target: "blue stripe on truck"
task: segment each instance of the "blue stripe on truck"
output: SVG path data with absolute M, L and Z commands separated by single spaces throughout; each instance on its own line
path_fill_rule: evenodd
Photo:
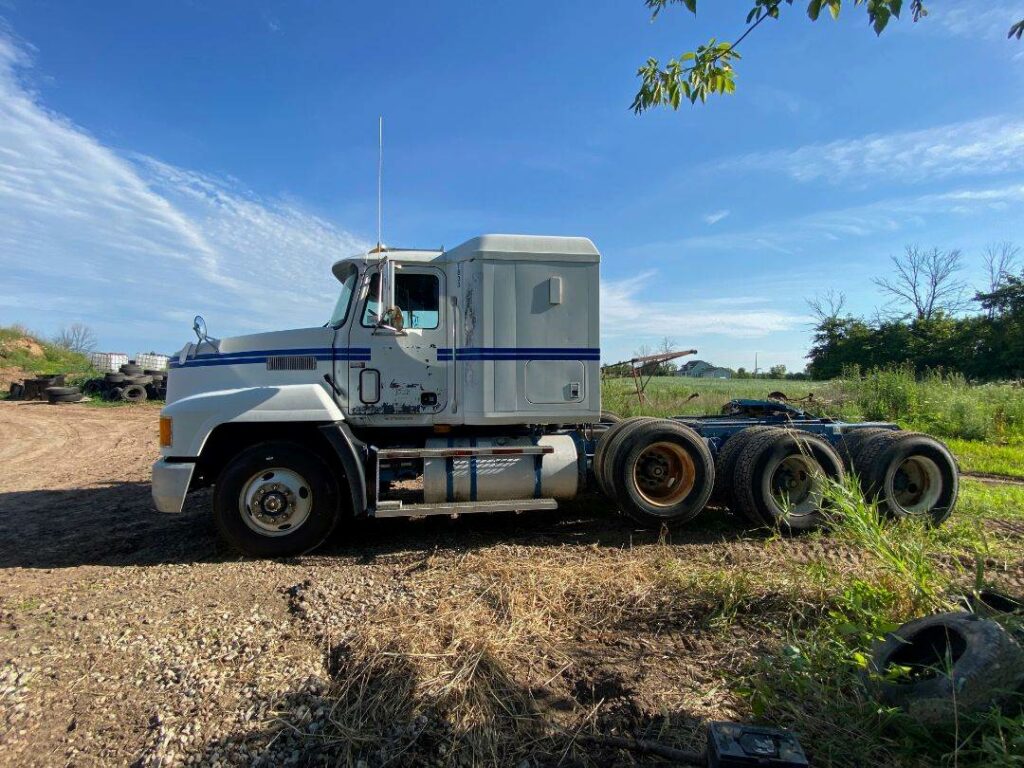
M 219 354 L 215 353 L 206 353 L 187 360 L 183 363 L 172 361 L 168 366 L 172 368 L 182 368 L 253 364 L 265 364 L 269 357 L 282 356 L 313 356 L 319 361 L 346 360 L 371 361 L 371 348 L 341 348 L 336 349 L 329 348 L 303 348 L 268 350 L 258 350 Z

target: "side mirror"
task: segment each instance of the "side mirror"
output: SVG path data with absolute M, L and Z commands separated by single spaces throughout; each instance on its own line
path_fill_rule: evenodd
M 193 329 L 200 343 L 208 340 L 207 327 L 204 318 L 200 315 L 196 315 L 193 322 Z

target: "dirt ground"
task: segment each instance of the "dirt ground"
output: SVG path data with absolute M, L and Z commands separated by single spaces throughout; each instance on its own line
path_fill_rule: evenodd
M 614 619 L 579 617 L 566 631 L 551 622 L 551 652 L 531 653 L 549 642 L 543 632 L 531 634 L 530 649 L 508 647 L 508 659 L 520 653 L 528 669 L 508 675 L 507 685 L 528 686 L 526 699 L 569 729 L 584 716 L 616 732 L 652 736 L 667 722 L 693 740 L 676 744 L 699 748 L 699 724 L 706 719 L 744 717 L 743 705 L 728 693 L 727 679 L 775 640 L 771 612 L 790 608 L 768 576 L 778 564 L 856 561 L 859 555 L 810 539 L 771 540 L 717 516 L 674 544 L 635 530 L 597 501 L 554 513 L 421 521 L 371 521 L 344 527 L 327 547 L 311 556 L 276 562 L 249 562 L 223 550 L 215 539 L 205 492 L 190 497 L 181 516 L 161 516 L 150 504 L 149 469 L 158 452 L 156 407 L 101 408 L 0 401 L 0 765 L 374 764 L 373 751 L 325 753 L 317 732 L 343 716 L 326 690 L 353 666 L 345 655 L 355 634 L 370 623 L 387 633 L 387 627 L 450 615 L 454 637 L 461 621 L 470 626 L 482 607 L 499 614 L 523 596 L 506 588 L 514 580 L 535 585 L 536 616 L 544 619 L 544 597 L 557 591 L 562 604 L 588 605 L 584 591 L 621 590 Z M 725 566 L 746 568 L 759 611 L 729 623 L 726 631 L 712 629 L 707 618 L 723 606 L 706 601 L 697 587 L 687 601 L 658 595 L 642 582 L 629 582 L 636 562 L 666 554 L 714 573 Z M 591 752 L 567 747 L 560 760 L 516 757 L 509 765 L 636 764 L 655 759 L 621 751 Z M 361 720 L 350 732 L 384 740 L 402 737 Z M 562 585 L 564 569 L 595 576 L 590 584 Z M 383 670 L 395 685 L 410 684 L 398 664 Z M 412 751 L 390 764 L 418 764 L 425 753 Z M 437 765 L 451 763 L 443 745 L 431 749 Z M 419 690 L 430 692 L 431 680 L 418 680 Z M 1009 580 L 1020 586 L 1019 570 Z

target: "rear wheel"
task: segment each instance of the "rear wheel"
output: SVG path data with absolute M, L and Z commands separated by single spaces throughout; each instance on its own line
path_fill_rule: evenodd
M 841 480 L 844 476 L 843 465 L 837 453 L 824 439 L 809 433 L 776 428 L 755 436 L 744 448 L 737 459 L 734 474 L 734 498 L 739 510 L 755 524 L 776 526 L 793 531 L 813 529 L 825 522 L 824 493 L 826 478 Z
M 886 428 L 869 427 L 861 429 L 854 429 L 843 434 L 838 445 L 838 449 L 846 467 L 849 471 L 853 471 L 855 459 L 861 448 L 870 438 L 880 434 L 895 434 L 899 431 Z
M 611 472 L 611 466 L 615 452 L 625 436 L 638 425 L 654 420 L 653 417 L 631 417 L 614 424 L 603 434 L 596 448 L 593 463 L 593 472 L 600 488 L 604 495 L 614 500 L 614 484 Z
M 876 435 L 865 441 L 855 457 L 855 465 L 865 496 L 877 502 L 880 510 L 894 516 L 926 517 L 934 524 L 939 524 L 949 517 L 956 503 L 959 487 L 959 474 L 955 458 L 945 445 L 931 436 L 910 432 L 896 432 L 887 434 Z
M 769 426 L 754 426 L 746 428 L 727 439 L 718 454 L 715 461 L 715 483 L 710 503 L 735 509 L 735 502 L 733 492 L 733 477 L 737 458 L 749 441 L 757 435 L 776 428 Z
M 252 557 L 278 557 L 302 554 L 319 546 L 332 532 L 339 516 L 339 496 L 337 484 L 328 467 L 320 457 L 298 444 L 286 442 L 269 442 L 254 446 L 242 452 L 224 468 L 215 486 L 213 515 L 218 531 L 230 546 Z
M 611 473 L 615 478 L 613 489 L 620 508 L 636 521 L 646 526 L 677 525 L 693 519 L 704 509 L 714 485 L 714 463 L 706 443 L 691 427 L 666 419 L 654 419 L 638 425 L 628 433 L 611 458 Z

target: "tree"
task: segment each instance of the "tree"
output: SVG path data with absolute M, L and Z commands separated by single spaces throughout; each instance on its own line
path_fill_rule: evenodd
M 1011 276 L 1015 269 L 1021 252 L 1020 248 L 1011 242 L 1006 241 L 988 245 L 982 254 L 987 275 L 987 294 L 993 294 L 1002 287 L 1007 277 Z M 990 305 L 987 309 L 989 319 L 994 318 L 996 310 L 994 305 Z
M 845 309 L 847 300 L 845 293 L 830 288 L 823 294 L 819 294 L 806 302 L 814 315 L 818 325 L 828 321 L 836 321 L 841 317 Z
M 773 379 L 783 379 L 786 375 L 786 366 L 783 364 L 778 364 L 770 367 L 768 375 L 768 378 Z
M 965 284 L 956 277 L 962 266 L 962 255 L 958 249 L 943 251 L 937 248 L 925 251 L 916 246 L 906 246 L 903 256 L 890 256 L 894 269 L 893 276 L 886 278 L 876 278 L 873 282 L 897 304 L 909 305 L 918 320 L 930 320 L 938 313 L 953 313 L 963 309 L 967 303 L 965 299 Z
M 97 342 L 95 335 L 89 326 L 79 323 L 74 323 L 69 326 L 62 327 L 54 339 L 55 345 L 77 353 L 86 354 L 94 350 Z
M 767 19 L 778 19 L 784 6 L 792 6 L 795 0 L 753 0 L 753 6 L 746 16 L 746 26 L 735 42 L 726 42 L 713 38 L 706 44 L 672 59 L 663 68 L 657 58 L 650 58 L 636 71 L 642 83 L 631 106 L 636 114 L 664 104 L 677 110 L 684 99 L 691 103 L 704 102 L 711 94 L 732 94 L 735 90 L 735 71 L 732 64 L 741 58 L 737 47 Z M 879 36 L 892 19 L 900 17 L 905 0 L 846 0 L 847 6 L 862 6 L 875 33 Z M 809 0 L 806 12 L 813 22 L 819 18 L 822 10 L 827 9 L 833 18 L 838 18 L 844 0 Z M 669 5 L 682 5 L 693 14 L 697 14 L 697 0 L 643 0 L 655 19 Z M 908 0 L 913 21 L 917 22 L 928 14 L 922 0 Z M 1008 37 L 1020 40 L 1024 34 L 1024 19 L 1010 27 Z

